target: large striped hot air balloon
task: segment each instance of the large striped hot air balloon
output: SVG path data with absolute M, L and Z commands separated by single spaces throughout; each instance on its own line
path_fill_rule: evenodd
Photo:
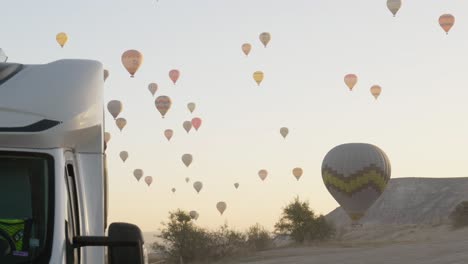
M 391 176 L 391 167 L 390 162 L 386 154 L 379 148 L 371 144 L 357 143 L 350 143 L 337 146 L 328 152 L 323 161 L 322 166 L 322 176 L 325 186 L 331 194 L 353 221 L 355 223 L 364 216 L 366 212 L 384 191 Z

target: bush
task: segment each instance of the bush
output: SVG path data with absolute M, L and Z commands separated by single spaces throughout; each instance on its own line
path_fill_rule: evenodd
M 250 249 L 252 249 L 256 251 L 263 250 L 270 248 L 272 245 L 272 238 L 269 232 L 263 227 L 257 223 L 256 225 L 252 226 L 248 229 L 246 233 L 247 239 L 247 243 Z
M 301 202 L 297 196 L 293 201 L 284 208 L 281 218 L 275 225 L 275 232 L 285 235 L 290 235 L 292 239 L 299 243 L 314 241 L 322 241 L 331 238 L 335 233 L 334 227 L 329 223 L 326 220 L 323 215 L 316 216 L 314 212 L 310 208 L 308 202 Z
M 468 226 L 468 201 L 463 201 L 455 207 L 455 208 L 452 212 L 449 217 L 451 221 L 454 228 L 459 228 Z

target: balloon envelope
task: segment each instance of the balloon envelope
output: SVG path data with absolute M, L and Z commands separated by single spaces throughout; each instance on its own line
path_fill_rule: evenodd
M 198 130 L 200 127 L 202 123 L 202 120 L 200 118 L 196 117 L 195 119 L 194 117 L 191 121 L 192 126 L 196 129 L 194 130 Z
M 158 89 L 158 85 L 155 83 L 151 83 L 148 85 L 148 89 L 153 96 L 154 96 L 154 95 Z
M 203 186 L 202 182 L 198 181 L 197 181 L 195 182 L 194 182 L 193 186 L 194 188 L 197 192 L 198 193 L 200 192 L 203 187 Z
M 104 81 L 106 81 L 106 80 L 109 76 L 109 71 L 106 69 L 104 69 Z
M 56 40 L 61 47 L 63 48 L 66 43 L 68 39 L 68 37 L 66 33 L 62 32 L 61 32 L 56 35 Z
M 440 26 L 441 26 L 446 33 L 447 34 L 448 34 L 450 30 L 453 26 L 455 22 L 455 18 L 453 15 L 449 14 L 444 14 L 440 16 L 439 21 Z
M 289 129 L 285 127 L 281 127 L 283 128 L 280 128 L 280 134 L 284 137 L 282 138 L 286 138 L 287 134 L 288 136 L 289 130 Z
M 185 180 L 187 184 L 190 180 L 187 176 L 185 179 Z
M 187 108 L 189 109 L 190 113 L 193 113 L 194 109 L 195 111 L 196 105 L 196 104 L 192 102 L 191 102 L 187 104 Z
M 397 13 L 401 7 L 402 3 L 402 0 L 387 0 L 387 6 L 390 11 L 393 15 L 394 16 L 396 16 Z
M 252 47 L 251 44 L 247 43 L 244 43 L 242 46 L 242 50 L 245 55 L 246 55 L 247 57 L 250 52 Z
M 126 126 L 127 122 L 125 118 L 117 118 L 115 122 L 116 122 L 116 124 L 120 131 L 122 131 L 122 129 Z
M 121 112 L 123 108 L 123 104 L 120 101 L 116 100 L 112 100 L 107 104 L 107 108 L 110 113 L 113 117 L 115 119 Z
M 221 201 L 222 202 L 218 202 L 216 205 L 217 210 L 219 211 L 222 216 L 227 207 L 226 203 Z
M 109 132 L 105 132 L 104 135 L 104 140 L 106 144 L 110 141 L 111 137 L 111 134 Z
M 387 155 L 379 148 L 371 144 L 355 143 L 340 145 L 334 148 L 327 153 L 322 163 L 322 176 L 325 186 L 331 194 L 346 212 L 353 221 L 358 221 L 383 192 L 391 176 L 391 166 Z
M 294 168 L 292 172 L 293 172 L 294 177 L 295 177 L 298 181 L 303 174 L 303 172 L 302 168 Z
M 235 183 L 234 186 L 237 190 L 239 186 L 239 183 Z
M 357 83 L 358 79 L 358 77 L 354 74 L 348 74 L 344 77 L 344 81 L 347 86 L 348 87 L 351 92 L 352 90 Z
M 135 169 L 133 173 L 135 178 L 139 181 L 143 175 L 143 170 L 139 169 Z
M 170 141 L 171 137 L 172 139 L 173 134 L 173 130 L 169 129 L 166 129 L 164 132 L 164 134 L 168 141 Z
M 128 152 L 126 151 L 121 151 L 119 155 L 123 162 L 125 162 L 128 158 Z
M 153 178 L 150 176 L 146 176 L 145 178 L 145 182 L 149 187 L 153 181 Z
M 190 121 L 184 121 L 183 126 L 184 129 L 188 134 L 191 129 L 192 127 L 192 122 Z
M 259 171 L 258 174 L 261 180 L 264 181 L 266 178 L 268 174 L 267 170 L 262 169 L 262 170 Z
M 266 32 L 264 32 L 260 34 L 259 38 L 262 43 L 265 46 L 263 47 L 267 47 L 267 46 L 271 39 L 271 37 L 270 33 Z
M 180 71 L 175 69 L 174 69 L 169 72 L 169 76 L 173 83 L 176 84 L 176 83 L 180 76 Z
M 377 99 L 381 93 L 382 89 L 379 85 L 375 85 L 371 87 L 370 91 L 372 95 L 373 95 L 376 100 L 377 100 Z
M 186 167 L 189 167 L 193 160 L 193 158 L 191 154 L 185 154 L 182 156 L 182 160 Z
M 143 61 L 143 56 L 139 51 L 135 50 L 127 50 L 122 54 L 121 59 L 123 65 L 130 74 L 132 78 L 141 65 Z
M 256 71 L 255 73 L 254 71 L 253 77 L 257 84 L 260 85 L 264 78 L 264 73 L 261 71 Z
M 174 194 L 176 192 L 176 188 L 172 188 L 171 190 Z
M 189 214 L 192 219 L 197 220 L 199 215 L 198 214 L 196 211 L 190 211 Z
M 172 103 L 171 99 L 167 96 L 160 96 L 156 98 L 155 103 L 157 110 L 159 111 L 163 118 L 164 118 L 168 111 L 171 107 Z

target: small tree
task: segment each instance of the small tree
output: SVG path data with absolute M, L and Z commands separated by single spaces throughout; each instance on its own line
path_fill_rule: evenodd
M 257 251 L 260 250 L 264 250 L 272 246 L 272 239 L 270 234 L 264 227 L 257 223 L 256 225 L 252 226 L 248 229 L 246 233 L 247 235 L 247 242 L 250 248 Z
M 275 230 L 277 233 L 290 235 L 296 242 L 301 243 L 317 240 L 324 240 L 333 236 L 335 232 L 334 227 L 326 221 L 322 215 L 316 216 L 314 212 L 310 209 L 308 201 L 302 203 L 297 196 L 293 201 L 284 208 L 280 220 L 275 225 Z
M 459 203 L 452 212 L 449 217 L 452 222 L 452 226 L 455 228 L 459 228 L 468 226 L 468 201 L 464 201 L 460 203 Z

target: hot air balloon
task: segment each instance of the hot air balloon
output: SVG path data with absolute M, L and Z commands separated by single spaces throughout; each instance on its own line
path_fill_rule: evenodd
M 202 120 L 200 118 L 196 117 L 197 118 L 193 118 L 191 121 L 192 126 L 194 127 L 197 132 L 202 123 Z
M 216 205 L 217 210 L 219 211 L 222 216 L 225 210 L 226 210 L 227 206 L 225 202 L 221 201 L 220 203 L 219 201 Z
M 203 187 L 203 186 L 202 182 L 198 181 L 196 182 L 194 182 L 193 186 L 194 188 L 197 192 L 198 193 L 200 192 Z
M 194 109 L 195 111 L 196 105 L 196 104 L 192 102 L 191 102 L 187 104 L 187 108 L 189 109 L 190 113 L 193 113 Z
M 180 71 L 176 69 L 174 69 L 169 72 L 169 76 L 173 83 L 176 84 L 176 83 L 180 76 Z
M 235 183 L 234 186 L 237 190 L 239 186 L 239 183 Z
M 264 32 L 260 34 L 259 37 L 260 40 L 264 46 L 266 48 L 271 39 L 271 37 L 270 33 L 266 32 Z
M 280 134 L 284 137 L 282 138 L 286 138 L 289 132 L 289 129 L 285 127 L 281 127 L 283 128 L 280 128 Z
M 377 99 L 381 93 L 382 88 L 378 85 L 373 85 L 370 90 L 371 94 L 373 95 L 376 100 L 377 100 Z
M 199 216 L 197 212 L 195 211 L 190 211 L 189 214 L 192 219 L 197 220 Z
M 251 44 L 247 43 L 244 43 L 242 46 L 242 50 L 245 55 L 246 55 L 247 57 L 250 52 L 252 47 Z
M 190 129 L 191 131 L 192 126 L 192 122 L 190 121 L 184 121 L 183 123 L 183 127 L 186 132 L 189 133 Z
M 143 170 L 139 169 L 135 169 L 133 173 L 135 178 L 138 180 L 136 181 L 139 181 L 143 175 Z
M 120 101 L 116 100 L 112 100 L 107 104 L 107 108 L 110 113 L 113 117 L 115 120 L 117 117 L 121 112 L 123 108 L 123 104 Z
M 111 134 L 109 132 L 105 132 L 104 135 L 104 140 L 106 144 L 110 141 L 111 137 Z
M 123 162 L 124 162 L 128 159 L 128 155 L 129 156 L 127 151 L 121 151 L 119 155 Z
M 160 96 L 156 98 L 155 103 L 157 109 L 161 114 L 163 119 L 170 108 L 172 104 L 172 103 L 171 99 L 167 96 Z
M 182 160 L 186 167 L 189 167 L 192 162 L 193 158 L 191 154 L 185 154 L 182 156 Z
M 164 132 L 164 134 L 168 141 L 170 141 L 171 137 L 172 139 L 173 134 L 173 130 L 171 129 L 166 129 Z
M 257 71 L 253 73 L 253 78 L 256 82 L 259 86 L 263 80 L 264 76 L 264 73 L 261 71 Z
M 303 173 L 303 172 L 302 168 L 294 168 L 292 172 L 294 176 L 297 180 L 299 180 Z
M 389 10 L 390 10 L 394 17 L 395 17 L 397 13 L 401 7 L 402 3 L 402 0 L 387 0 L 387 6 Z
M 154 96 L 154 95 L 158 89 L 158 85 L 155 83 L 151 83 L 148 85 L 148 89 L 153 96 Z
M 150 176 L 146 176 L 145 178 L 145 182 L 149 187 L 153 181 L 153 178 Z
M 176 188 L 172 188 L 171 190 L 174 194 L 176 192 Z
M 109 76 L 109 71 L 106 69 L 104 69 L 104 81 L 106 81 L 106 80 Z
M 190 180 L 187 176 L 185 179 L 185 180 L 187 184 Z
M 366 211 L 377 199 L 383 192 L 391 176 L 391 166 L 387 155 L 379 148 L 371 144 L 357 143 L 338 145 L 328 152 L 325 157 L 322 164 L 322 177 L 326 187 L 331 194 L 355 223 L 364 215 Z
M 345 74 L 344 80 L 345 84 L 346 84 L 350 91 L 352 91 L 352 90 L 356 84 L 358 80 L 358 77 L 354 74 L 347 74 L 346 76 Z
M 264 181 L 266 178 L 268 174 L 267 170 L 263 170 L 263 169 L 259 171 L 258 174 L 262 181 Z
M 126 126 L 127 122 L 125 118 L 117 118 L 115 122 L 116 122 L 116 124 L 120 131 L 122 131 L 122 129 Z
M 444 14 L 440 16 L 439 21 L 440 26 L 441 26 L 446 33 L 447 34 L 448 34 L 450 30 L 453 26 L 455 22 L 455 18 L 453 15 L 449 14 Z
M 62 32 L 56 35 L 56 40 L 61 47 L 63 48 L 66 43 L 68 39 L 68 37 L 66 33 Z
M 135 50 L 126 50 L 122 55 L 121 60 L 123 65 L 130 74 L 133 79 L 134 75 L 141 65 L 143 61 L 143 56 L 139 51 Z

